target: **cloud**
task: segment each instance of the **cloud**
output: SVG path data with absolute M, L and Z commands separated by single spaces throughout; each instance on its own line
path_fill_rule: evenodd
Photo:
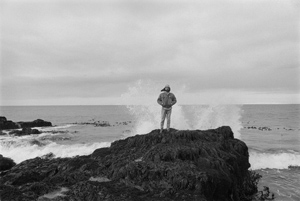
M 233 90 L 254 92 L 299 93 L 299 19 L 294 1 L 273 1 L 269 0 L 259 1 L 163 1 L 121 1 L 116 0 L 110 1 L 46 1 L 2 1 L 1 46 L 1 60 L 2 96 L 6 104 L 15 99 L 20 104 L 27 99 L 38 99 L 72 97 L 87 97 L 113 98 L 125 92 L 129 85 L 140 79 L 150 79 L 156 82 L 186 84 L 190 93 L 199 93 L 209 90 Z

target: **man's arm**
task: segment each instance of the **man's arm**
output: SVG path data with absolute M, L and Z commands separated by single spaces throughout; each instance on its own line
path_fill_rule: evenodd
M 157 100 L 157 103 L 162 106 L 163 104 L 161 96 L 161 94 L 160 94 Z
M 173 95 L 172 105 L 175 105 L 177 102 L 177 100 L 174 94 Z

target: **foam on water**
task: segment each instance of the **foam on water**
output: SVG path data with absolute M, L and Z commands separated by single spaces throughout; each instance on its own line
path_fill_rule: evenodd
M 37 129 L 43 132 L 44 131 L 49 131 L 63 129 L 69 128 L 77 125 L 75 124 L 68 124 L 66 125 L 57 126 L 49 127 L 34 127 Z
M 275 153 L 262 153 L 255 151 L 249 151 L 249 161 L 251 165 L 251 169 L 255 170 L 256 169 L 263 169 L 267 168 L 274 169 L 287 169 L 289 165 L 296 166 L 300 166 L 300 153 L 295 152 L 293 151 L 289 152 Z
M 50 200 L 55 198 L 58 197 L 64 197 L 67 195 L 63 194 L 68 191 L 69 191 L 69 189 L 65 187 L 61 187 L 63 188 L 56 190 L 52 192 L 39 197 L 38 200 L 43 200 L 43 198 L 50 199 Z
M 194 114 L 193 116 L 194 122 L 192 126 L 192 129 L 202 129 L 200 130 L 209 129 L 213 129 L 222 126 L 230 126 L 234 134 L 235 138 L 241 139 L 240 130 L 243 127 L 240 118 L 241 120 L 242 111 L 241 106 L 237 105 L 210 105 L 205 107 L 197 106 L 193 106 Z
M 31 137 L 23 138 L 12 138 L 2 139 L 0 142 L 0 152 L 3 156 L 8 157 L 12 159 L 17 163 L 19 163 L 25 160 L 37 157 L 40 157 L 49 153 L 53 153 L 57 157 L 72 157 L 78 155 L 87 155 L 92 153 L 96 148 L 106 147 L 111 146 L 109 142 L 92 143 L 86 144 L 80 144 L 64 145 L 49 141 L 44 141 L 40 143 L 42 144 L 36 143 L 32 143 Z

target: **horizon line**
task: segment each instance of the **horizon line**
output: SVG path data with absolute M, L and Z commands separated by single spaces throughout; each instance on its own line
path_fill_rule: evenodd
M 125 105 L 117 104 L 77 104 L 71 105 L 73 104 L 68 105 L 60 104 L 62 105 L 56 104 L 58 105 L 52 105 L 48 104 L 50 105 L 0 105 L 0 107 L 24 107 L 29 106 L 27 107 L 34 106 L 131 106 L 135 105 L 139 106 L 146 105 L 155 105 L 153 104 L 123 104 Z M 229 104 L 178 104 L 178 105 L 183 106 L 187 106 L 204 105 L 300 105 L 300 103 L 243 103 L 233 104 L 227 103 Z

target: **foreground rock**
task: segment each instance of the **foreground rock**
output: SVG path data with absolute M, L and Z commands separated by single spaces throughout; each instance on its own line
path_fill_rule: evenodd
M 250 167 L 248 149 L 245 143 L 233 137 L 233 133 L 229 127 L 221 127 L 217 129 L 204 131 L 196 130 L 188 131 L 171 129 L 169 133 L 160 134 L 158 129 L 144 135 L 138 135 L 114 142 L 109 148 L 102 148 L 95 150 L 90 156 L 79 156 L 72 158 L 53 158 L 49 157 L 37 158 L 25 161 L 15 166 L 0 178 L 0 200 L 48 200 L 47 195 L 54 191 L 61 192 L 51 200 L 172 200 L 214 200 L 219 201 L 246 200 L 257 192 L 257 175 L 247 170 Z
M 14 161 L 12 159 L 4 157 L 0 154 L 0 171 L 3 171 L 11 169 L 12 167 L 16 165 Z
M 18 122 L 14 122 L 10 120 L 7 120 L 6 117 L 1 116 L 0 119 L 0 130 L 13 129 L 26 128 L 39 127 L 43 127 L 52 126 L 52 123 L 50 122 L 45 121 L 41 119 L 33 120 L 35 121 L 23 122 L 24 121 Z

